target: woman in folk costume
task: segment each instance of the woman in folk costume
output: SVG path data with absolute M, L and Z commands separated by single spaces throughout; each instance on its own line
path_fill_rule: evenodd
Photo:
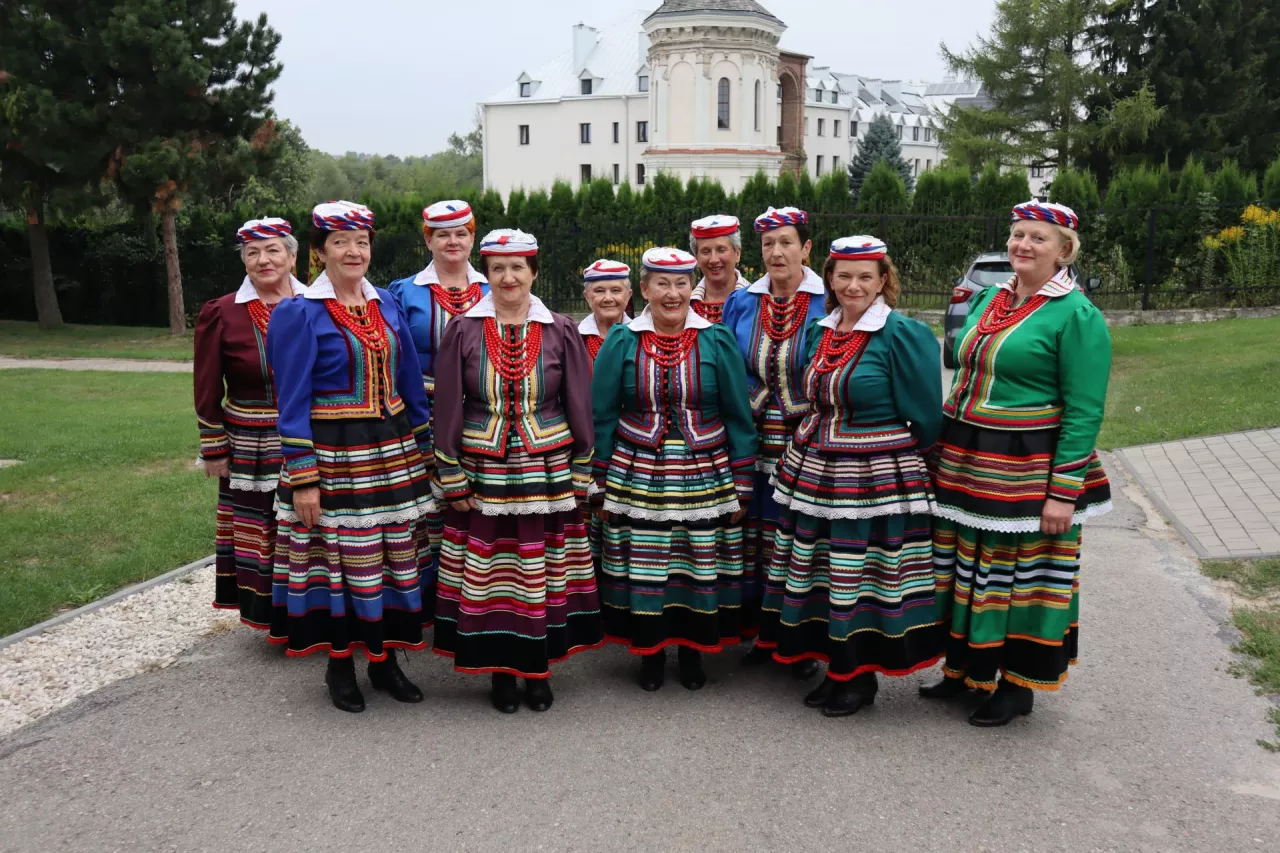
M 583 270 L 584 296 L 591 313 L 581 321 L 578 328 L 590 357 L 593 363 L 609 331 L 617 323 L 627 323 L 632 319 L 626 312 L 632 296 L 629 265 L 601 258 Z
M 802 384 L 810 323 L 827 315 L 822 302 L 825 292 L 822 279 L 805 264 L 812 248 L 807 213 L 794 207 L 770 209 L 756 219 L 753 227 L 760 236 L 766 275 L 748 287 L 731 293 L 724 307 L 724 323 L 734 335 L 746 367 L 747 387 L 757 429 L 758 451 L 752 503 L 744 523 L 744 635 L 749 636 L 758 629 L 759 613 L 780 508 L 773 498 L 772 474 L 796 428 L 811 408 Z M 810 678 L 820 668 L 816 661 L 802 660 L 792 665 L 792 674 L 801 679 Z M 755 646 L 743 661 L 755 665 L 771 659 L 771 650 Z
M 739 219 L 723 213 L 700 219 L 692 223 L 690 238 L 691 251 L 697 260 L 702 277 L 693 290 L 691 301 L 692 310 L 712 322 L 721 322 L 724 304 L 730 294 L 736 290 L 746 288 L 748 283 L 738 270 L 742 252 L 742 244 Z
M 207 302 L 200 311 L 195 328 L 194 373 L 195 406 L 200 430 L 200 454 L 207 476 L 219 478 L 215 541 L 215 608 L 239 610 L 241 623 L 265 630 L 270 627 L 272 610 L 272 573 L 275 537 L 274 501 L 281 462 L 276 410 L 271 373 L 264 355 L 267 325 L 275 306 L 305 291 L 305 287 L 293 275 L 299 246 L 288 221 L 276 217 L 246 221 L 236 234 L 247 273 L 238 291 Z
M 700 652 L 719 652 L 725 644 L 738 642 L 741 632 L 742 560 L 742 518 L 752 497 L 756 436 L 736 342 L 726 326 L 714 324 L 689 309 L 696 259 L 679 249 L 657 248 L 645 252 L 641 290 L 647 306 L 639 317 L 611 333 L 599 355 L 592 389 L 597 453 L 596 478 L 604 499 L 598 513 L 604 521 L 601 599 L 606 636 L 642 656 L 640 686 L 650 692 L 663 686 L 667 645 L 677 645 L 681 684 L 694 691 L 705 684 Z
M 393 281 L 387 289 L 397 300 L 408 321 L 416 351 L 428 400 L 434 397 L 436 357 L 448 321 L 473 307 L 489 291 L 485 277 L 471 265 L 469 260 L 475 239 L 476 223 L 471 206 L 461 199 L 436 202 L 423 210 L 423 234 L 432 259 L 427 267 L 414 276 Z M 437 504 L 436 508 L 421 521 L 418 528 L 420 565 L 423 576 L 424 605 L 429 616 L 433 610 L 436 565 L 443 526 L 443 507 Z M 425 459 L 429 469 L 434 469 L 434 456 Z
M 551 707 L 550 665 L 603 642 L 596 584 L 582 511 L 586 504 L 593 444 L 590 395 L 591 365 L 581 336 L 569 318 L 551 313 L 531 291 L 538 273 L 537 242 L 531 234 L 498 229 L 481 240 L 481 258 L 492 291 L 474 307 L 448 325 L 437 360 L 436 421 L 437 473 L 448 508 L 440 554 L 434 649 L 451 658 L 459 672 L 492 674 L 491 703 L 505 714 L 519 710 L 518 676 L 525 679 L 524 701 L 534 711 Z
M 266 338 L 279 404 L 279 427 L 284 463 L 278 495 L 278 532 L 275 556 L 273 642 L 286 643 L 293 657 L 325 650 L 330 656 L 326 679 L 335 706 L 354 713 L 366 707 L 357 683 L 352 655 L 357 647 L 365 652 L 371 685 L 402 702 L 421 702 L 423 693 L 405 677 L 390 650 L 423 648 L 423 607 L 415 525 L 433 506 L 425 457 L 431 453 L 430 412 L 408 321 L 388 291 L 373 287 L 365 278 L 370 259 L 374 221 L 371 210 L 344 200 L 317 205 L 312 214 L 311 244 L 326 267 L 301 298 L 285 301 L 274 311 Z
M 1068 269 L 1080 250 L 1077 216 L 1068 207 L 1031 201 L 1013 208 L 1008 250 L 1015 277 L 979 295 L 955 347 L 959 366 L 944 408 L 944 427 L 933 458 L 938 503 L 934 550 L 938 572 L 955 574 L 944 679 L 921 689 L 923 695 L 939 699 L 962 695 L 972 688 L 993 692 L 968 720 L 975 726 L 1000 726 L 1032 711 L 1035 690 L 1058 690 L 1077 657 L 1081 528 L 1087 518 L 1110 510 L 1110 485 L 1094 450 L 1103 415 L 1111 361 L 1111 343 L 1103 315 L 1075 285 Z
M 940 347 L 928 326 L 894 312 L 900 291 L 899 277 L 882 241 L 860 235 L 834 241 L 824 271 L 828 315 L 808 329 L 803 384 L 814 409 L 803 419 L 776 470 L 774 498 L 782 508 L 769 569 L 759 645 L 774 650 L 774 659 L 787 663 L 808 659 L 828 662 L 827 678 L 803 700 L 828 716 L 846 716 L 875 701 L 878 674 L 902 675 L 933 665 L 941 658 L 945 633 L 941 606 L 949 589 L 935 584 L 931 548 L 933 493 L 925 458 L 942 425 Z

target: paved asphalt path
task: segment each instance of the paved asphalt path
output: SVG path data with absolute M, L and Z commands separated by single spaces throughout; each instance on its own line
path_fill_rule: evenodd
M 618 648 L 583 654 L 555 670 L 556 703 L 549 713 L 502 716 L 487 705 L 487 678 L 458 676 L 433 654 L 415 654 L 406 669 L 429 694 L 424 704 L 405 707 L 369 690 L 367 712 L 348 716 L 329 706 L 322 682 L 324 659 L 288 660 L 248 628 L 207 640 L 175 667 L 118 683 L 0 741 L 0 849 L 7 851 L 548 851 L 1161 851 L 1274 851 L 1280 848 L 1280 757 L 1258 747 L 1268 703 L 1228 671 L 1228 601 L 1199 574 L 1188 547 L 1153 514 L 1116 464 L 1118 508 L 1086 531 L 1081 660 L 1061 694 L 1040 697 L 1034 714 L 998 731 L 968 727 L 965 708 L 917 699 L 915 688 L 933 673 L 883 682 L 876 705 L 851 718 L 830 721 L 799 703 L 804 690 L 780 667 L 746 671 L 736 650 L 710 661 L 708 686 L 690 694 L 673 678 L 655 695 L 634 686 L 637 664 Z

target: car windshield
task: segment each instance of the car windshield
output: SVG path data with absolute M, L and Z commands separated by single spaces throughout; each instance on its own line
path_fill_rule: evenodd
M 1013 267 L 1006 261 L 977 264 L 973 267 L 968 276 L 972 282 L 985 286 L 990 286 L 1006 282 L 1013 273 Z

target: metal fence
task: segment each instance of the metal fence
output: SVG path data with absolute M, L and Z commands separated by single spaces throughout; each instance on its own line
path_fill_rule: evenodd
M 1086 212 L 1081 230 L 1084 249 L 1077 264 L 1083 277 L 1101 280 L 1091 297 L 1104 310 L 1136 310 L 1280 304 L 1280 203 L 1260 204 L 1209 204 Z M 92 230 L 50 229 L 51 254 L 60 304 L 68 322 L 164 326 L 166 316 L 164 263 L 154 236 L 127 225 Z M 1003 252 L 1009 226 L 1007 218 L 998 216 L 816 214 L 811 219 L 813 242 L 812 265 L 820 271 L 831 239 L 853 234 L 873 234 L 887 241 L 903 283 L 902 308 L 944 309 L 956 282 L 976 255 L 989 251 Z M 580 272 L 596 258 L 606 257 L 629 264 L 638 283 L 643 251 L 659 244 L 688 248 L 687 224 L 668 218 L 562 222 L 538 229 L 540 274 L 535 291 L 555 312 L 585 313 Z M 234 289 L 244 274 L 237 253 L 227 246 L 185 242 L 179 246 L 189 315 L 206 300 Z M 23 231 L 0 230 L 0 318 L 34 319 L 29 253 Z M 421 269 L 428 260 L 420 233 L 379 234 L 375 242 L 369 279 L 380 286 Z M 742 273 L 750 280 L 763 274 L 759 241 L 748 229 L 743 235 Z

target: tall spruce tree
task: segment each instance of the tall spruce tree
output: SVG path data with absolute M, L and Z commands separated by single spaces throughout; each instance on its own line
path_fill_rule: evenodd
M 901 154 L 901 147 L 895 126 L 886 114 L 880 113 L 870 122 L 866 136 L 859 142 L 858 150 L 848 167 L 850 191 L 856 203 L 864 183 L 876 163 L 883 160 L 902 180 L 906 193 L 910 194 L 914 187 L 914 179 L 910 167 Z

